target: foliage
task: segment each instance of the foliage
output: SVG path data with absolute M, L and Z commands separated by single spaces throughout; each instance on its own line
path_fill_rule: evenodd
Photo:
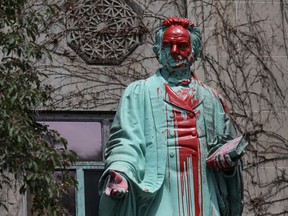
M 47 5 L 40 10 L 30 5 L 24 0 L 2 0 L 0 7 L 0 111 L 0 188 L 12 187 L 11 183 L 14 178 L 21 180 L 22 184 L 19 192 L 23 194 L 28 188 L 34 196 L 33 201 L 33 210 L 40 215 L 45 211 L 51 211 L 51 214 L 55 215 L 63 211 L 59 201 L 61 195 L 67 191 L 68 187 L 76 184 L 76 181 L 68 176 L 67 168 L 75 159 L 75 154 L 67 150 L 67 142 L 55 131 L 49 131 L 47 127 L 37 123 L 34 117 L 37 113 L 34 110 L 40 106 L 45 106 L 45 103 L 50 100 L 51 86 L 43 84 L 41 80 L 45 74 L 36 69 L 36 63 L 40 61 L 43 56 L 50 57 L 48 52 L 45 46 L 39 43 L 40 31 L 46 28 L 46 25 L 53 15 L 54 10 L 52 6 Z M 56 168 L 63 170 L 63 182 L 58 182 L 53 179 L 53 175 Z M 57 148 L 54 148 L 49 142 L 44 139 L 48 136 L 57 141 Z M 6 208 L 3 199 L 0 204 Z

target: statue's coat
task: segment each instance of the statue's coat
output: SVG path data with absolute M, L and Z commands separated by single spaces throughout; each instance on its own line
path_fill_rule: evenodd
M 99 190 L 101 194 L 100 209 L 100 215 L 105 216 L 115 215 L 120 216 L 153 216 L 148 213 L 155 212 L 152 208 L 159 208 L 152 203 L 157 203 L 157 199 L 161 199 L 160 193 L 164 180 L 167 164 L 167 119 L 172 106 L 180 111 L 185 115 L 187 110 L 164 101 L 168 99 L 165 90 L 165 80 L 158 71 L 156 74 L 146 80 L 139 80 L 129 85 L 126 89 L 122 97 L 111 129 L 109 141 L 106 146 L 105 155 L 106 169 L 100 181 Z M 218 148 L 227 141 L 236 137 L 236 132 L 227 114 L 224 110 L 221 96 L 215 90 L 192 78 L 192 82 L 188 85 L 195 93 L 195 99 L 199 104 L 194 108 L 196 112 L 200 114 L 197 117 L 197 128 L 199 140 L 201 148 L 201 164 L 202 168 L 201 172 L 202 178 L 199 187 L 202 186 L 201 215 L 241 215 L 243 206 L 242 163 L 239 161 L 236 167 L 228 172 L 220 171 L 215 171 L 206 166 L 206 159 L 209 151 L 213 148 Z M 108 197 L 103 193 L 106 185 L 105 181 L 109 170 L 114 170 L 120 173 L 128 180 L 129 188 L 129 192 L 124 198 L 120 199 Z M 160 216 L 164 215 L 169 216 L 178 215 L 167 208 L 167 212 L 156 215 Z

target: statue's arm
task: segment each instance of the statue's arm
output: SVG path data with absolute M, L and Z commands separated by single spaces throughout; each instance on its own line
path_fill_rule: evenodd
M 110 136 L 105 148 L 105 160 L 106 168 L 100 180 L 99 184 L 100 192 L 113 197 L 122 197 L 128 193 L 128 182 L 132 180 L 134 182 L 139 182 L 140 177 L 144 171 L 145 153 L 145 138 L 143 130 L 143 123 L 141 115 L 143 108 L 143 101 L 142 97 L 143 87 L 142 82 L 138 81 L 131 84 L 127 87 L 122 96 L 110 131 Z
M 207 165 L 217 171 L 221 170 L 228 171 L 227 173 L 231 173 L 232 170 L 237 166 L 238 162 L 244 154 L 247 145 L 247 141 L 241 136 L 237 135 L 237 132 L 232 122 L 229 112 L 226 100 L 224 98 L 217 90 L 213 89 L 212 90 L 214 97 L 213 103 L 214 111 L 214 129 L 215 133 L 212 142 L 214 147 L 211 150 L 210 148 L 207 161 Z
M 241 157 L 244 153 L 239 157 L 231 158 L 227 152 L 225 148 L 223 148 L 223 151 L 219 151 L 219 154 L 215 156 L 216 160 L 214 167 L 215 172 L 214 172 L 216 183 L 218 186 L 218 192 L 219 190 L 218 198 L 221 199 L 217 201 L 224 204 L 219 206 L 223 215 L 234 215 L 236 216 L 241 215 L 243 208 L 243 178 L 242 173 L 243 169 Z M 215 140 L 216 148 L 221 148 L 228 142 L 238 137 L 237 133 L 228 112 L 227 106 L 225 106 L 225 102 L 221 96 L 222 95 L 218 95 L 216 107 L 214 111 L 215 115 L 216 138 Z

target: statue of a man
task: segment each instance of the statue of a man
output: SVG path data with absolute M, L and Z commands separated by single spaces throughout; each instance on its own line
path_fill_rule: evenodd
M 243 206 L 242 164 L 240 158 L 243 152 L 236 157 L 232 158 L 228 151 L 227 143 L 234 143 L 239 141 L 236 137 L 236 132 L 231 122 L 223 99 L 219 92 L 209 87 L 197 80 L 195 75 L 190 71 L 190 67 L 197 58 L 201 50 L 200 31 L 187 19 L 175 17 L 170 17 L 163 21 L 162 25 L 155 30 L 155 43 L 153 49 L 162 67 L 152 76 L 145 80 L 139 80 L 129 85 L 122 96 L 111 130 L 110 137 L 105 149 L 106 169 L 100 181 L 101 200 L 100 205 L 100 215 L 105 216 L 115 215 L 123 216 L 196 216 L 241 215 Z M 207 159 L 213 152 L 213 160 L 208 164 Z

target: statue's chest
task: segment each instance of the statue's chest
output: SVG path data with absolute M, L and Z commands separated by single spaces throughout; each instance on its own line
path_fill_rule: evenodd
M 190 148 L 196 152 L 198 149 L 198 136 L 195 113 L 186 113 L 188 112 L 178 110 L 172 107 L 171 106 L 171 110 L 168 111 L 167 122 L 167 130 L 169 131 L 167 136 L 168 142 L 168 146 L 174 146 L 185 147 Z
M 172 147 L 176 146 L 181 149 L 182 148 L 188 148 L 187 151 L 191 152 L 192 155 L 196 155 L 199 148 L 199 144 L 197 128 L 197 113 L 193 108 L 197 105 L 198 101 L 194 97 L 194 93 L 192 89 L 186 88 L 179 88 L 176 92 L 170 87 L 166 85 L 166 100 L 168 104 L 166 109 L 167 117 L 167 127 L 168 131 L 167 136 L 168 142 L 168 146 Z

